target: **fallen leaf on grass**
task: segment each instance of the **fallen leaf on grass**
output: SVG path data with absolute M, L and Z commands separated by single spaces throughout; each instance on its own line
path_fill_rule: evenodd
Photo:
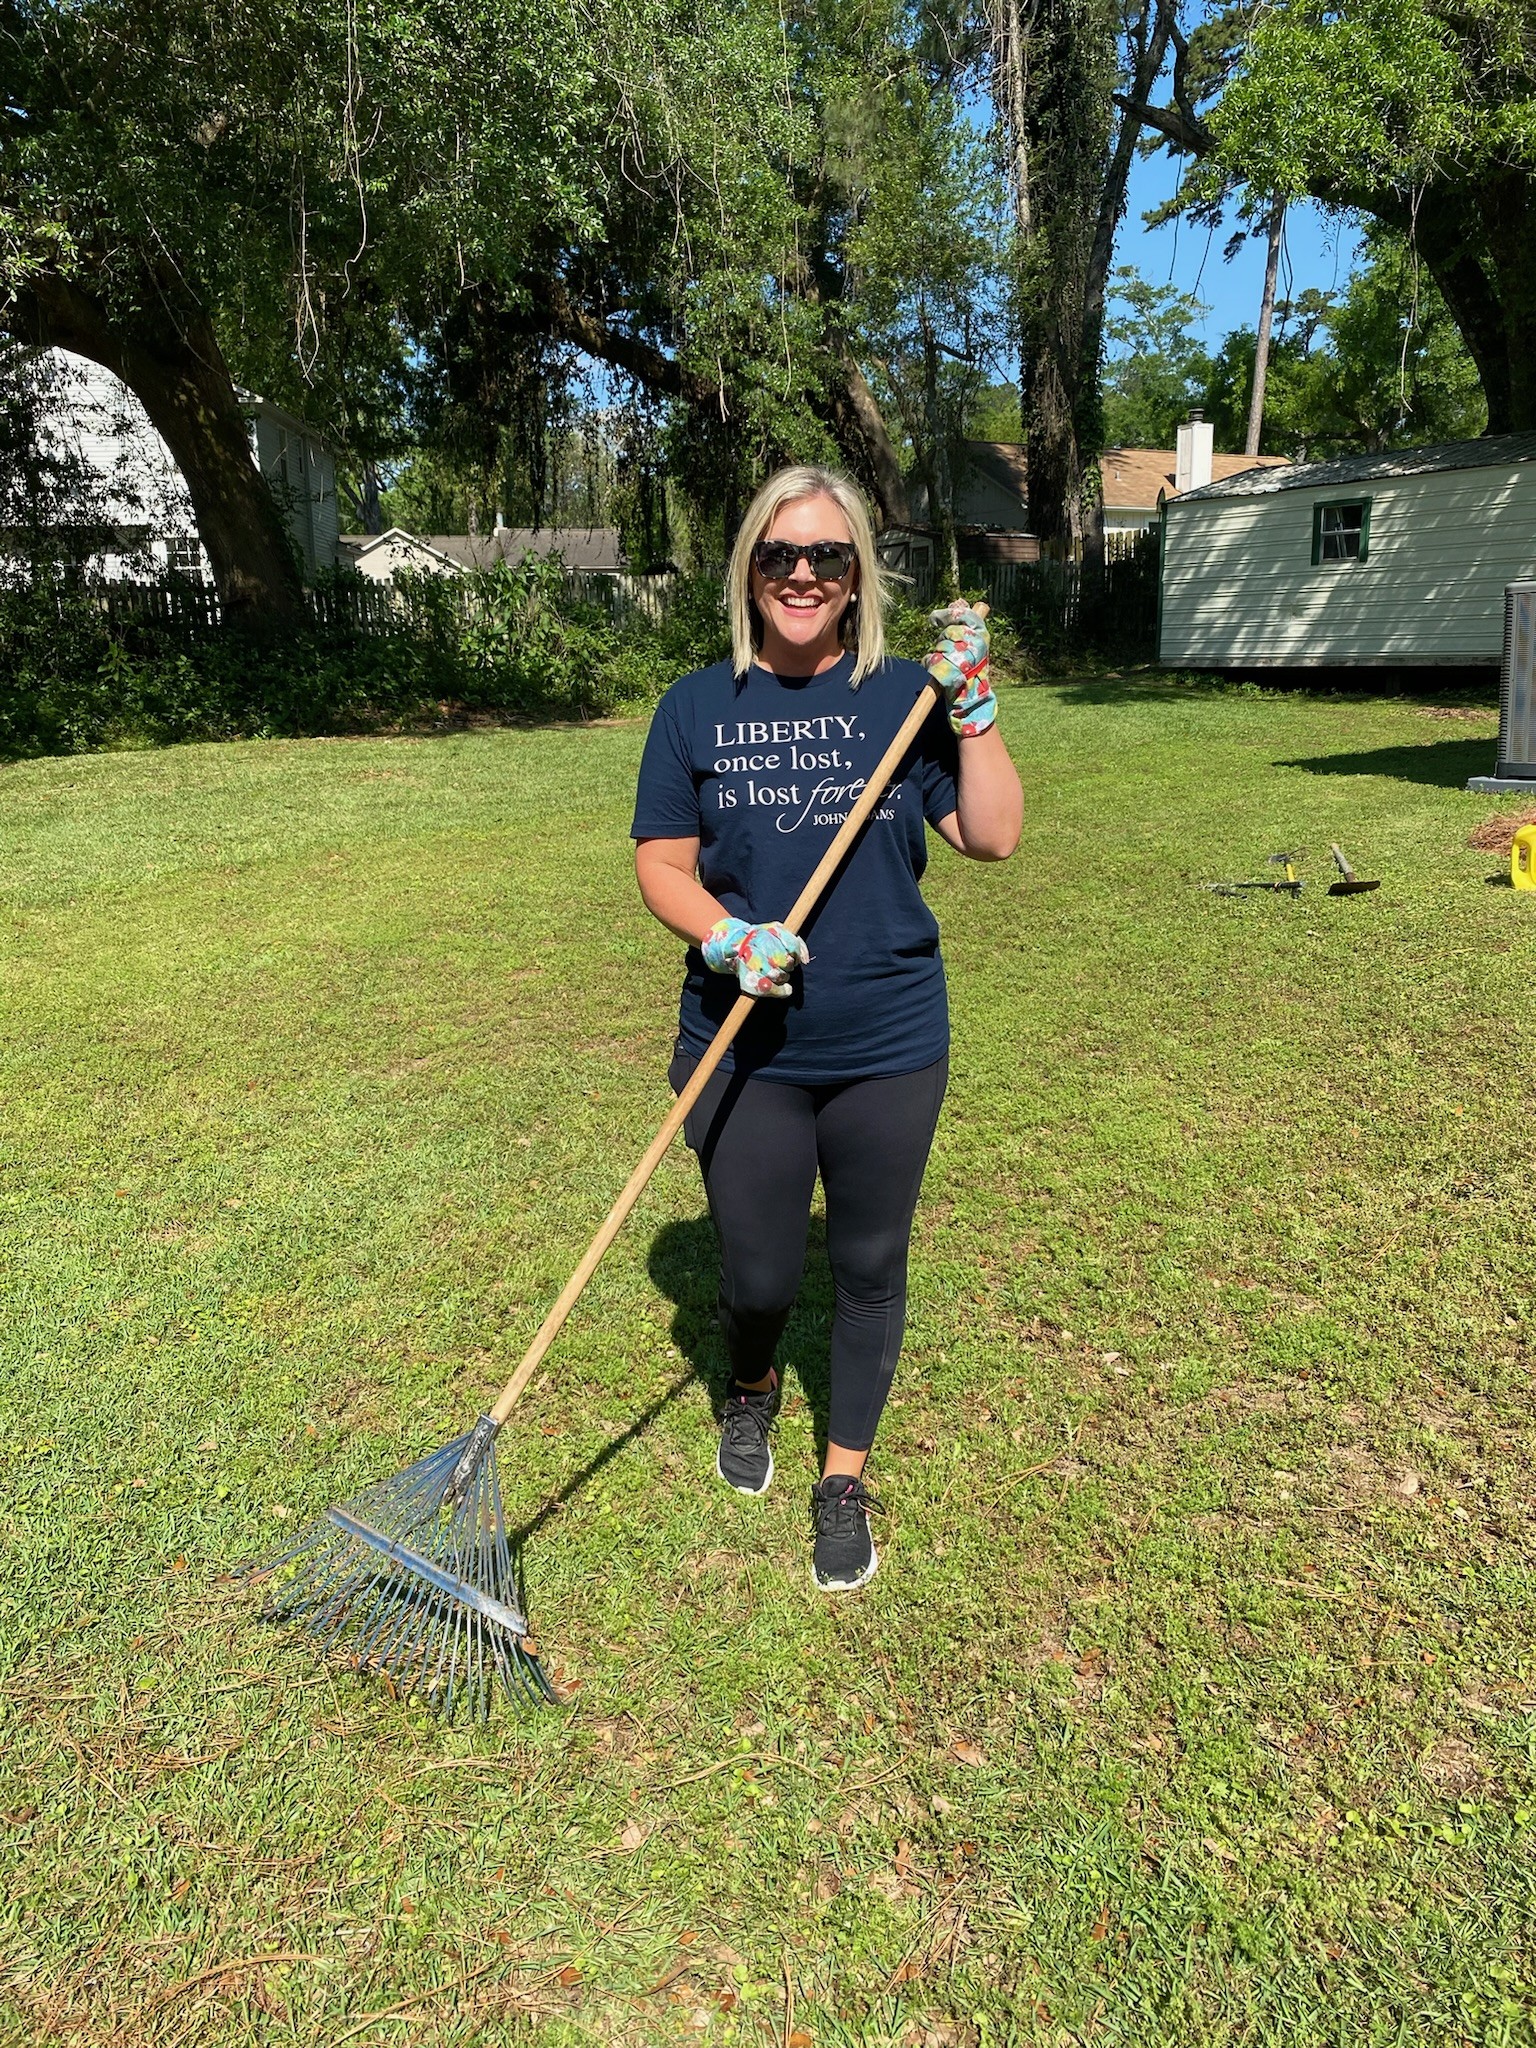
M 985 1762 L 985 1752 L 976 1744 L 962 1740 L 958 1740 L 951 1745 L 951 1754 L 962 1763 L 972 1766 L 979 1766 Z
M 557 1980 L 562 1986 L 569 1987 L 579 1981 L 582 1973 L 579 1967 L 574 1965 L 568 1965 L 559 1972 Z
M 623 1828 L 620 1835 L 620 1843 L 623 1848 L 631 1851 L 639 1848 L 646 1839 L 645 1829 L 636 1821 L 629 1821 Z
M 787 2036 L 786 2048 L 813 2048 L 813 2038 L 808 2032 L 797 2029 Z

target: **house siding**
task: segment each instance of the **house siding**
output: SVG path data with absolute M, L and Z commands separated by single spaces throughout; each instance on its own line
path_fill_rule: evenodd
M 1497 664 L 1502 651 L 1504 585 L 1536 575 L 1536 463 L 1515 462 L 1243 496 L 1169 500 L 1166 515 L 1159 659 L 1170 665 L 1221 667 L 1377 664 Z M 1315 506 L 1369 498 L 1369 549 L 1365 561 L 1311 563 Z

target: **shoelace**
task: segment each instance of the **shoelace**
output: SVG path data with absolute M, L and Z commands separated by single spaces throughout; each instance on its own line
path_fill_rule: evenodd
M 850 1478 L 843 1493 L 830 1497 L 812 1489 L 812 1520 L 819 1534 L 831 1521 L 832 1533 L 843 1534 L 843 1525 L 857 1527 L 851 1518 L 861 1509 L 873 1513 L 885 1513 L 884 1504 L 866 1489 L 862 1481 Z
M 723 1432 L 734 1449 L 750 1450 L 767 1441 L 772 1415 L 741 1396 L 727 1402 L 723 1419 Z

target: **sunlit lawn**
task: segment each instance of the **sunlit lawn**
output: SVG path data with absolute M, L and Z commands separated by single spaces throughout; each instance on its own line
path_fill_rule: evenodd
M 0 770 L 0 1376 L 0 2033 L 14 2043 L 670 2042 L 1250 2044 L 1531 2043 L 1536 1704 L 1532 1545 L 1536 899 L 1494 886 L 1466 834 L 1493 806 L 1460 786 L 1492 763 L 1493 716 L 1436 717 L 1420 703 L 1203 689 L 1137 676 L 1007 692 L 1003 709 L 1030 800 L 1022 853 L 1002 871 L 933 856 L 956 1021 L 952 1089 L 918 1221 L 909 1348 L 872 1477 L 888 1506 L 880 1577 L 857 1602 L 824 1603 L 809 1586 L 807 1512 L 830 1294 L 819 1247 L 786 1346 L 790 1392 L 771 1497 L 743 1501 L 712 1479 L 712 1241 L 688 1155 L 667 1162 L 502 1443 L 540 1640 L 580 1688 L 572 1708 L 449 1731 L 260 1624 L 233 1571 L 327 1504 L 462 1429 L 510 1368 L 664 1110 L 678 950 L 637 906 L 625 837 L 642 726 L 200 748 L 39 762 Z M 1199 889 L 1300 846 L 1307 893 L 1231 902 Z M 1330 839 L 1385 886 L 1352 902 L 1323 895 Z

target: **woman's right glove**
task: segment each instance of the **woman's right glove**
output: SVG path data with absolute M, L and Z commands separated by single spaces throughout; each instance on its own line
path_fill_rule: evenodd
M 707 966 L 716 973 L 735 974 L 744 993 L 759 997 L 787 998 L 791 992 L 790 978 L 795 965 L 805 963 L 810 958 L 802 940 L 780 922 L 754 924 L 729 916 L 722 918 L 703 938 L 700 949 Z

